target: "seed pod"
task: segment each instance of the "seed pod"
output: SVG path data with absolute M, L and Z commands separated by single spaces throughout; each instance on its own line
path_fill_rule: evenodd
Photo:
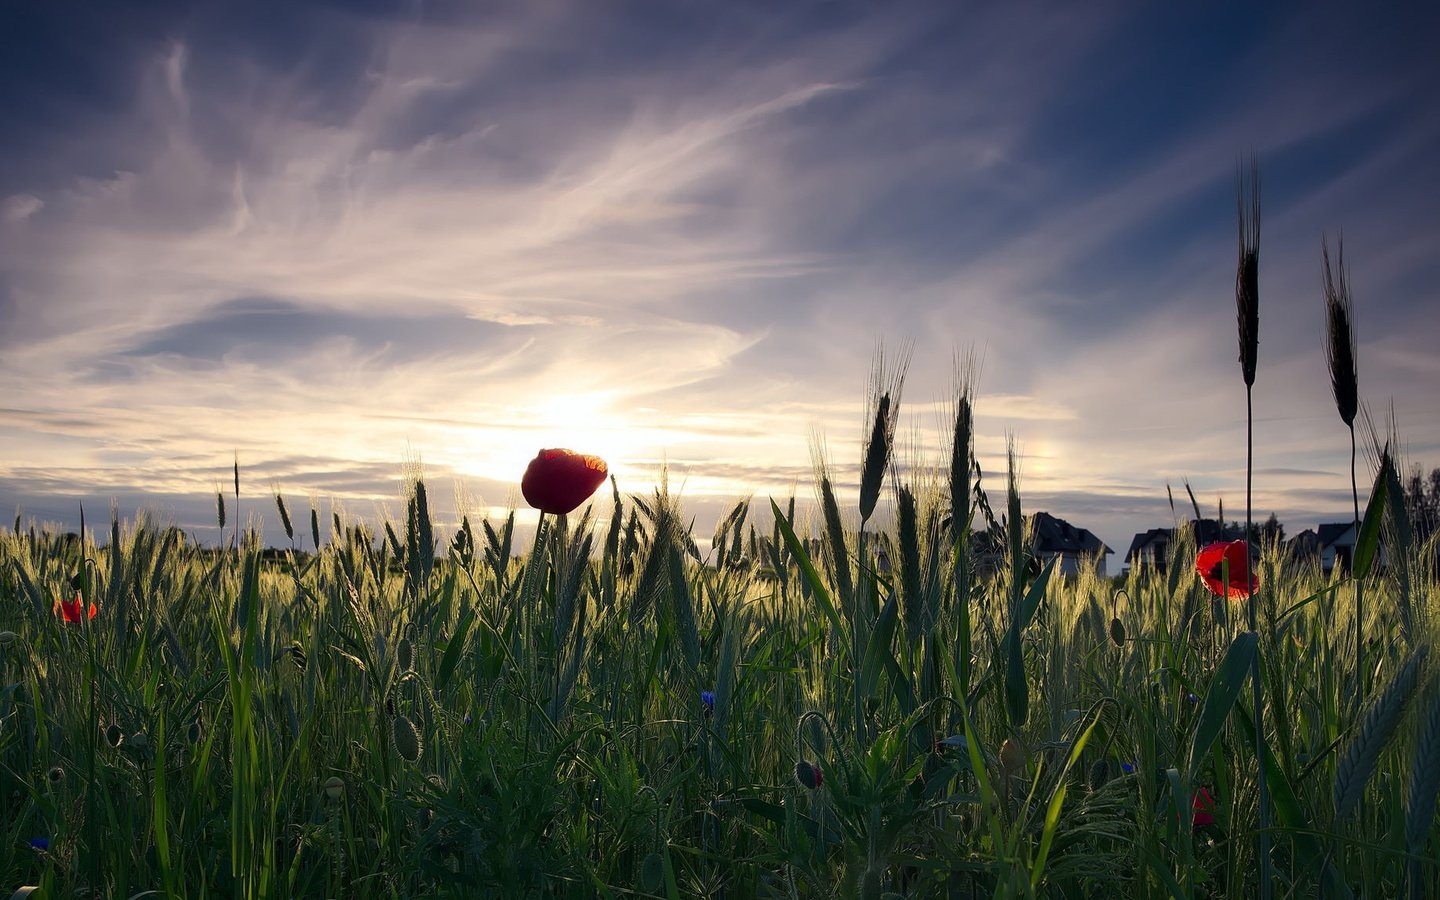
M 345 786 L 344 780 L 337 776 L 332 776 L 323 783 L 324 791 L 328 798 L 335 800 L 340 798 L 344 792 Z
M 663 859 L 659 853 L 652 851 L 643 858 L 640 869 L 640 886 L 647 892 L 653 893 L 659 891 L 664 881 L 664 870 Z
M 397 753 L 405 760 L 412 763 L 417 762 L 423 752 L 423 744 L 417 728 L 411 720 L 402 714 L 395 716 L 392 720 L 392 737 Z
M 414 655 L 412 642 L 407 638 L 400 640 L 397 646 L 397 660 L 400 671 L 407 672 L 413 670 Z
M 1117 617 L 1113 617 L 1110 625 L 1109 632 L 1111 640 L 1117 647 L 1122 646 L 1126 640 L 1126 630 L 1122 621 Z

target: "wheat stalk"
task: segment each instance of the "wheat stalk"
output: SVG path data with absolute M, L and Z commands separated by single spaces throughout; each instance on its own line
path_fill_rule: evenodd
M 910 350 L 903 349 L 893 368 L 887 368 L 883 346 L 877 349 L 872 369 L 866 421 L 870 422 L 869 434 L 864 443 L 859 499 L 862 528 L 871 517 L 877 504 L 885 472 L 890 463 L 902 392 L 910 357 Z
M 1440 692 L 1432 692 L 1431 703 L 1417 739 L 1406 795 L 1406 848 L 1411 857 L 1410 893 L 1413 900 L 1420 900 L 1425 886 L 1421 883 L 1421 864 L 1428 834 L 1434 819 L 1437 794 L 1440 794 Z
M 1376 701 L 1365 718 L 1357 735 L 1351 742 L 1337 769 L 1333 792 L 1336 821 L 1341 821 L 1355 809 L 1378 762 L 1379 756 L 1392 737 L 1399 723 L 1405 706 L 1415 689 L 1427 651 L 1423 648 L 1413 655 Z
M 1249 168 L 1248 184 L 1243 169 L 1237 176 L 1238 256 L 1236 290 L 1239 350 L 1239 358 L 1246 388 L 1254 385 L 1258 352 L 1258 250 L 1261 218 L 1258 167 L 1252 158 Z
M 1337 241 L 1337 262 L 1332 268 L 1328 248 L 1328 240 L 1322 237 L 1323 288 L 1326 310 L 1326 354 L 1337 411 L 1350 433 L 1353 523 L 1358 538 L 1360 519 L 1358 503 L 1358 486 L 1355 473 L 1356 443 L 1354 422 L 1358 408 L 1358 382 L 1355 337 L 1353 325 L 1353 307 L 1343 255 L 1343 238 Z M 1355 684 L 1357 710 L 1363 695 L 1363 591 L 1358 579 L 1355 584 L 1355 606 L 1354 633 L 1356 645 Z
M 283 528 L 289 540 L 293 543 L 294 539 L 294 532 L 292 522 L 282 496 L 277 490 L 275 497 Z
M 1238 256 L 1236 290 L 1239 355 L 1246 392 L 1246 529 L 1245 534 L 1247 559 L 1252 526 L 1253 466 L 1253 390 L 1258 354 L 1258 255 L 1261 221 L 1258 164 L 1251 158 L 1247 180 L 1243 167 L 1237 175 Z M 1270 853 L 1270 798 L 1265 769 L 1257 760 L 1257 782 L 1259 797 L 1259 851 L 1261 898 L 1269 900 L 1273 893 Z M 1256 747 L 1263 746 L 1264 733 L 1261 655 L 1257 653 L 1254 658 L 1251 682 Z M 1253 577 L 1253 566 L 1246 566 L 1251 573 L 1248 595 L 1248 621 L 1251 632 L 1258 632 L 1257 615 L 1258 604 Z M 1219 520 L 1224 521 L 1222 506 Z
M 1323 278 L 1327 329 L 1326 355 L 1337 410 L 1343 422 L 1352 430 L 1358 409 L 1358 381 L 1356 361 L 1356 342 L 1353 324 L 1353 304 L 1348 285 L 1348 275 L 1344 262 L 1342 237 L 1337 243 L 1337 263 L 1332 268 L 1327 239 L 1322 238 Z

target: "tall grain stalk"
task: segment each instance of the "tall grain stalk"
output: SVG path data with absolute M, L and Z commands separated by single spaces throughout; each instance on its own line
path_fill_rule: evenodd
M 1258 600 L 1256 596 L 1253 566 L 1249 558 L 1250 535 L 1252 531 L 1253 453 L 1253 392 L 1258 352 L 1258 249 L 1261 219 L 1258 168 L 1253 158 L 1249 164 L 1248 181 L 1243 167 L 1237 174 L 1238 257 L 1236 290 L 1239 355 L 1246 392 L 1246 541 L 1248 590 L 1248 622 L 1250 630 L 1258 634 Z M 1256 653 L 1252 668 L 1252 691 L 1259 798 L 1259 828 L 1260 896 L 1266 900 L 1273 896 L 1270 854 L 1270 799 L 1263 758 L 1265 752 L 1261 671 L 1261 653 Z
M 872 373 L 866 420 L 871 425 L 863 447 L 863 459 L 859 495 L 860 526 L 857 542 L 858 568 L 860 579 L 855 598 L 856 619 L 851 623 L 852 651 L 851 662 L 856 667 L 854 682 L 854 710 L 857 733 L 863 726 L 863 699 L 860 695 L 860 659 L 864 645 L 859 625 L 862 617 L 869 629 L 871 597 L 864 596 L 864 586 L 875 582 L 865 577 L 865 528 L 875 510 L 886 470 L 890 465 L 894 434 L 905 376 L 909 362 L 909 350 L 903 348 L 894 369 L 887 371 L 883 346 L 876 351 Z
M 1358 381 L 1352 304 L 1344 262 L 1342 237 L 1337 243 L 1337 264 L 1332 267 L 1328 250 L 1328 239 L 1322 238 L 1323 284 L 1326 312 L 1326 354 L 1337 411 L 1349 431 L 1351 444 L 1350 469 L 1352 487 L 1353 525 L 1358 545 L 1360 522 L 1358 506 L 1358 487 L 1355 474 L 1356 448 L 1354 422 L 1358 409 Z M 1363 699 L 1363 599 L 1361 581 L 1357 578 L 1354 583 L 1355 597 L 1354 633 L 1355 643 L 1355 698 L 1357 711 Z M 1352 549 L 1351 571 L 1354 572 L 1354 557 Z
M 967 544 L 973 507 L 971 474 L 974 463 L 973 406 L 975 371 L 974 358 L 968 356 L 955 364 L 954 415 L 949 478 L 954 599 L 957 632 L 955 654 L 958 694 L 968 702 L 971 683 L 972 628 L 970 614 L 970 569 Z

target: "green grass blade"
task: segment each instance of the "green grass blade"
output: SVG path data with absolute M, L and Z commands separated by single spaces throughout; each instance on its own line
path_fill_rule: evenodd
M 1387 449 L 1382 455 L 1381 462 L 1362 521 L 1354 550 L 1353 571 L 1356 578 L 1361 579 L 1367 577 L 1376 558 L 1388 491 L 1388 470 L 1391 465 Z
M 473 608 L 467 608 L 461 616 L 443 654 L 436 676 L 436 690 L 443 692 L 450 682 L 461 655 L 467 633 L 477 615 Z
M 1245 681 L 1251 673 L 1254 659 L 1258 651 L 1258 635 L 1254 632 L 1244 632 L 1235 638 L 1212 679 L 1192 739 L 1187 770 L 1189 782 L 1193 784 L 1201 766 L 1235 705 Z
M 772 497 L 771 503 L 776 522 L 785 543 L 800 569 L 803 576 L 822 611 L 833 627 L 842 638 L 847 634 L 829 592 L 800 540 L 795 533 L 791 524 L 781 513 Z M 848 640 L 842 640 L 842 646 L 848 646 Z
M 1074 743 L 1067 758 L 1047 807 L 1038 853 L 1031 871 L 1031 886 L 1038 890 L 1059 821 L 1069 783 L 1068 778 L 1070 771 L 1081 755 L 1099 721 L 1101 709 L 1097 708 L 1090 723 Z

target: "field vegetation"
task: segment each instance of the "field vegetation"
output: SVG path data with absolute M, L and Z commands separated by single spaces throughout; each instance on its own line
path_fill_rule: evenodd
M 1440 684 L 1435 531 L 1415 529 L 1388 446 L 1378 441 L 1353 494 L 1359 535 L 1351 566 L 1327 575 L 1273 543 L 1199 548 L 1183 526 L 1166 559 L 1109 580 L 1089 569 L 1064 578 L 1032 549 L 1012 449 L 1004 485 L 982 484 L 973 449 L 972 379 L 960 368 L 944 465 L 897 467 L 893 453 L 905 366 L 876 361 L 859 466 L 836 467 L 817 452 L 815 513 L 797 515 L 796 499 L 739 501 L 701 554 L 679 501 L 665 489 L 623 497 L 598 460 L 545 450 L 524 477 L 525 496 L 543 512 L 532 541 L 518 538 L 515 513 L 436 534 L 423 479 L 409 483 L 406 520 L 372 525 L 335 516 L 323 546 L 318 509 L 294 518 L 279 495 L 273 500 L 291 544 L 307 536 L 314 553 L 264 551 L 255 532 L 226 521 L 226 496 L 217 494 L 218 549 L 146 520 L 70 536 L 17 520 L 0 538 L 0 890 L 45 897 L 502 897 L 1187 898 L 1440 897 Z M 1256 379 L 1258 175 L 1242 185 L 1237 306 L 1246 403 Z M 1340 418 L 1354 436 L 1357 403 L 1353 333 L 1342 259 L 1333 279 L 1326 256 L 1328 355 Z
M 1264 763 L 1274 804 L 1273 873 L 1279 895 L 1436 896 L 1440 697 L 1430 652 L 1435 629 L 1433 549 L 1409 545 L 1393 467 L 1380 466 L 1356 564 L 1385 537 L 1385 565 L 1368 563 L 1363 684 L 1354 684 L 1353 572 L 1327 577 L 1267 546 L 1256 569 L 1259 629 L 1245 628 L 1244 601 L 1215 596 L 1196 575 L 1194 543 L 1178 540 L 1163 574 L 1139 568 L 1123 578 L 1061 577 L 1030 554 L 1013 480 L 997 517 L 972 465 L 964 393 L 959 396 L 955 465 L 893 485 L 886 531 L 837 503 L 829 469 L 821 472 L 814 538 L 786 504 L 741 502 L 721 524 L 702 560 L 674 497 L 602 495 L 583 515 L 544 516 L 532 546 L 515 546 L 515 519 L 465 524 L 446 542 L 434 535 L 422 481 L 412 484 L 408 522 L 379 529 L 338 519 L 323 549 L 264 562 L 253 533 L 218 551 L 199 548 L 175 529 L 113 523 L 100 541 L 14 527 L 0 535 L 0 786 L 6 805 L 0 865 L 8 885 L 39 885 L 44 896 L 418 897 L 423 896 L 1253 896 L 1257 888 L 1257 752 L 1244 686 L 1255 659 L 1265 676 Z M 1005 547 L 999 558 L 972 552 L 980 545 Z

